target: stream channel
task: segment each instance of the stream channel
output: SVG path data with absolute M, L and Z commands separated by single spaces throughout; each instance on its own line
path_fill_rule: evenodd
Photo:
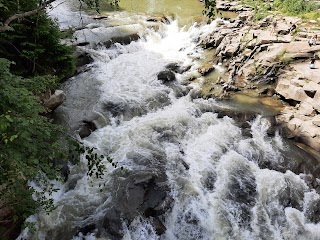
M 216 27 L 214 20 L 211 24 L 194 23 L 202 19 L 203 4 L 196 0 L 120 0 L 121 11 L 100 13 L 107 18 L 95 20 L 84 13 L 80 15 L 76 7 L 62 3 L 51 10 L 50 15 L 56 18 L 61 28 L 87 26 L 74 33 L 74 41 L 82 46 L 78 48 L 94 60 L 75 76 L 66 81 L 60 88 L 66 93 L 67 99 L 56 111 L 56 119 L 76 135 L 79 127 L 83 121 L 92 121 L 98 128 L 82 141 L 89 146 L 96 147 L 100 153 L 110 156 L 117 165 L 116 169 L 104 159 L 106 169 L 103 178 L 87 177 L 87 161 L 83 156 L 80 165 L 70 165 L 70 175 L 65 183 L 55 183 L 59 189 L 53 196 L 56 207 L 49 215 L 41 211 L 26 220 L 34 223 L 35 231 L 24 230 L 18 239 L 63 240 L 97 239 L 152 240 L 156 239 L 175 240 L 251 240 L 275 239 L 302 240 L 320 240 L 320 219 L 319 172 L 317 160 L 283 137 L 276 129 L 272 129 L 270 120 L 276 112 L 253 101 L 221 101 L 201 98 L 197 92 L 204 78 L 200 77 L 195 81 L 189 81 L 191 75 L 195 75 L 204 58 L 212 55 L 204 52 L 199 43 L 200 39 Z M 124 33 L 138 37 L 125 44 L 115 43 L 107 38 L 119 36 Z M 163 81 L 158 79 L 158 74 L 166 70 L 174 73 L 175 81 Z M 216 65 L 214 75 L 224 76 L 224 67 Z M 163 16 L 161 21 L 150 21 L 150 16 Z M 110 44 L 101 44 L 102 39 Z

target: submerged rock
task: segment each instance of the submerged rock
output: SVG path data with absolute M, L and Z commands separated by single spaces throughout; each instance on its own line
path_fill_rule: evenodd
M 212 65 L 214 64 L 208 64 L 210 63 L 206 64 L 205 64 L 201 66 L 198 70 L 199 73 L 204 76 L 208 74 L 214 70 L 216 68 Z
M 95 123 L 88 121 L 83 121 L 83 123 L 80 128 L 78 132 L 78 133 L 80 137 L 80 138 L 84 138 L 89 136 L 92 132 L 96 130 L 97 128 L 95 124 Z
M 165 81 L 171 81 L 175 80 L 175 75 L 173 71 L 169 70 L 165 70 L 160 72 L 159 72 L 157 76 L 159 81 L 160 80 L 167 82 Z
M 143 172 L 137 172 L 133 173 L 125 179 L 118 179 L 119 183 L 116 183 L 118 191 L 116 193 L 116 209 L 122 213 L 127 219 L 131 220 L 139 214 L 141 214 L 147 217 L 152 216 L 154 217 L 163 214 L 167 210 L 170 205 L 171 198 L 168 194 L 169 187 L 166 184 L 166 178 L 162 173 L 160 177 L 155 173 L 147 171 Z
M 107 230 L 107 236 L 108 234 L 110 238 L 114 240 L 117 239 L 122 239 L 123 235 L 122 230 L 122 224 L 120 212 L 118 211 L 113 207 L 112 206 L 106 213 L 103 219 L 102 227 Z
M 164 233 L 166 228 L 158 217 L 165 213 L 170 208 L 172 200 L 171 196 L 169 194 L 169 187 L 167 186 L 165 173 L 161 173 L 157 171 L 147 170 L 144 171 L 132 172 L 126 177 L 117 177 L 114 182 L 113 201 L 113 207 L 108 210 L 103 219 L 103 227 L 107 233 L 113 237 L 113 239 L 119 239 L 123 236 L 121 232 L 122 226 L 121 218 L 126 219 L 129 223 L 135 219 L 138 215 L 144 218 L 151 218 L 154 226 L 159 235 Z

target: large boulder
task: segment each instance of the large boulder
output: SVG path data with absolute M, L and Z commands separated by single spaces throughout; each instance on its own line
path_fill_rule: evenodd
M 66 98 L 66 97 L 65 93 L 61 90 L 55 90 L 54 94 L 52 94 L 49 98 L 49 99 L 44 100 L 44 106 L 53 111 L 54 110 L 63 103 Z
M 143 32 L 143 27 L 138 24 L 132 24 L 130 25 L 119 26 L 111 27 L 99 27 L 91 29 L 85 28 L 74 32 L 73 36 L 76 45 L 83 45 L 89 43 L 93 47 L 99 44 L 104 44 L 108 47 L 111 43 L 116 42 L 127 44 L 134 40 L 135 40 L 139 37 L 138 33 Z

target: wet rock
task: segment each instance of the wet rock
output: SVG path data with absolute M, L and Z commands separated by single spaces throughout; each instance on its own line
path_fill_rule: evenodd
M 225 83 L 222 87 L 223 91 L 228 92 L 236 92 L 240 91 L 239 87 L 233 85 L 229 83 Z
M 92 231 L 96 229 L 96 224 L 92 223 L 90 224 L 89 224 L 81 228 L 80 228 L 78 232 L 80 233 L 81 232 L 84 236 L 88 234 L 89 233 L 94 232 Z
M 170 70 L 174 72 L 178 72 L 179 68 L 180 70 L 180 65 L 177 63 L 171 63 L 166 65 L 166 69 Z
M 0 210 L 0 239 L 6 240 L 13 239 L 17 239 L 20 233 L 23 226 L 24 221 L 25 220 L 20 217 L 17 218 L 19 219 L 13 219 L 17 216 L 15 212 L 8 206 L 4 206 L 2 203 Z
M 77 49 L 75 53 L 74 54 L 74 55 L 76 59 L 76 67 L 78 68 L 93 62 L 93 58 L 87 53 L 78 49 Z
M 301 188 L 300 186 L 296 186 L 296 184 L 288 177 L 286 177 L 286 182 L 287 184 L 285 188 L 281 191 L 278 194 L 279 203 L 285 208 L 287 207 L 291 207 L 301 211 L 303 210 L 303 203 L 304 193 L 305 189 Z
M 274 88 L 270 87 L 265 87 L 267 88 L 262 88 L 262 89 L 258 91 L 260 95 L 261 94 L 266 95 L 270 97 L 274 95 L 275 93 L 275 92 Z
M 153 218 L 152 223 L 153 227 L 158 235 L 161 235 L 165 233 L 166 229 L 166 228 L 162 222 L 158 217 L 154 217 L 156 218 Z
M 204 182 L 203 183 L 204 187 L 211 191 L 213 191 L 215 187 L 215 185 L 214 185 L 216 181 L 217 177 L 215 173 L 213 171 L 212 173 L 208 173 L 207 176 L 204 176 L 204 180 L 203 180 Z
M 124 36 L 114 37 L 102 43 L 105 47 L 109 48 L 112 44 L 117 43 L 119 43 L 123 45 L 127 45 L 131 43 L 132 41 L 136 41 L 141 37 L 136 33 L 132 34 L 131 34 Z
M 141 103 L 141 105 L 131 104 L 128 102 L 123 102 L 115 101 L 117 102 L 110 101 L 104 102 L 102 105 L 103 112 L 107 112 L 111 114 L 111 115 L 115 117 L 118 116 L 122 116 L 124 120 L 128 120 L 135 116 L 141 116 L 141 115 L 146 113 L 149 109 L 156 109 L 163 106 L 167 106 L 171 102 L 169 97 L 167 96 L 168 92 L 164 92 L 166 93 L 160 93 L 145 100 L 145 104 Z M 184 92 L 184 88 L 178 89 Z M 166 84 L 170 85 L 171 84 L 167 82 L 164 84 Z
M 185 170 L 189 170 L 190 168 L 190 166 L 182 159 L 181 158 L 181 162 L 185 169 Z
M 168 193 L 169 188 L 166 183 L 166 177 L 164 173 L 160 173 L 152 172 L 147 170 L 143 172 L 141 171 L 139 172 L 131 173 L 128 177 L 124 178 L 120 178 L 116 180 L 114 188 L 117 190 L 114 192 L 115 204 L 115 209 L 126 219 L 132 221 L 137 215 L 141 215 L 147 217 L 156 217 L 161 215 L 166 212 L 170 205 L 172 200 Z
M 111 42 L 118 42 L 118 41 L 122 42 L 127 43 L 131 40 L 135 40 L 139 32 L 143 32 L 142 26 L 138 24 L 132 24 L 130 25 L 119 26 L 111 27 L 98 27 L 91 29 L 87 29 L 87 28 L 80 30 L 74 32 L 73 36 L 77 45 L 88 43 L 93 47 L 98 45 L 100 43 L 104 43 L 108 46 Z
M 88 121 L 83 121 L 83 125 L 81 125 L 80 129 L 78 131 L 79 136 L 83 139 L 83 138 L 88 137 L 91 133 L 97 129 L 96 125 L 92 122 Z
M 165 24 L 169 24 L 170 22 L 170 21 L 167 17 L 163 15 L 164 16 L 160 16 L 150 17 L 145 20 L 148 22 L 161 22 Z
M 217 110 L 218 114 L 217 118 L 222 118 L 225 116 L 227 116 L 233 119 L 240 124 L 244 124 L 248 122 L 249 121 L 251 121 L 257 117 L 257 113 L 253 112 L 243 112 L 235 110 L 227 109 L 219 109 L 221 110 Z
M 93 19 L 97 20 L 101 20 L 109 18 L 109 16 L 107 15 L 103 16 L 105 15 L 101 15 L 97 16 L 94 16 Z
M 167 65 L 166 64 L 166 69 L 173 71 L 173 72 L 181 74 L 187 71 L 192 67 L 190 66 L 192 65 L 183 67 L 181 66 L 177 63 L 171 63 Z
M 80 47 L 82 46 L 86 46 L 90 45 L 90 42 L 85 41 L 83 42 L 77 43 L 76 45 Z
M 246 127 L 244 128 L 242 128 L 242 133 L 243 137 L 252 138 L 253 136 L 252 137 L 252 132 L 250 128 Z
M 312 174 L 299 174 L 300 178 L 304 180 L 306 182 L 308 186 L 311 186 L 314 180 L 314 178 Z
M 267 134 L 273 136 L 275 136 L 278 131 L 280 128 L 280 126 L 276 120 L 277 119 L 273 116 L 274 117 L 268 117 L 269 123 L 270 123 L 270 127 L 267 130 Z
M 308 220 L 313 223 L 318 224 L 320 221 L 320 198 L 309 203 L 307 207 L 306 216 L 307 220 Z
M 213 71 L 215 68 L 213 65 L 213 64 L 208 63 L 203 65 L 198 69 L 198 71 L 202 76 L 204 76 Z
M 249 227 L 251 220 L 251 209 L 255 204 L 257 195 L 255 178 L 251 171 L 243 166 L 238 166 L 240 168 L 229 174 L 230 176 L 230 180 L 228 186 L 229 191 L 225 199 L 234 203 L 232 204 L 236 207 L 237 211 L 236 215 L 239 215 L 238 223 L 240 226 Z
M 70 175 L 70 170 L 68 165 L 66 162 L 60 170 L 61 173 L 64 178 L 64 182 L 66 182 L 68 179 L 69 173 Z
M 175 75 L 173 71 L 169 70 L 165 70 L 160 72 L 159 72 L 157 76 L 159 81 L 160 80 L 161 80 L 165 82 L 170 81 L 176 80 L 175 79 Z
M 122 230 L 122 226 L 121 215 L 119 211 L 118 211 L 113 207 L 108 210 L 103 218 L 102 226 L 107 232 L 107 233 L 112 240 L 118 240 L 122 239 L 123 235 Z

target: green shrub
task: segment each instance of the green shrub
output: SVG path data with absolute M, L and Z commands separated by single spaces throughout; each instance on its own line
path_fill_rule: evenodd
M 275 0 L 274 3 L 275 6 L 284 12 L 289 13 L 287 14 L 292 14 L 296 15 L 308 12 L 310 12 L 319 8 L 319 7 L 314 1 L 296 0 Z
M 45 198 L 38 202 L 33 202 L 31 195 L 34 191 L 27 187 L 27 181 L 41 177 L 40 172 L 46 173 L 49 178 L 55 178 L 58 172 L 53 166 L 53 160 L 58 157 L 66 157 L 63 149 L 59 143 L 62 130 L 60 126 L 52 124 L 50 120 L 42 114 L 47 112 L 35 95 L 43 91 L 54 83 L 55 79 L 51 77 L 22 78 L 9 72 L 10 64 L 8 60 L 0 58 L 0 98 L 0 187 L 4 190 L 1 196 L 1 203 L 14 210 L 15 214 L 20 217 L 25 217 L 30 214 L 41 204 L 48 209 L 50 205 Z M 40 180 L 40 182 L 45 182 L 46 177 Z

